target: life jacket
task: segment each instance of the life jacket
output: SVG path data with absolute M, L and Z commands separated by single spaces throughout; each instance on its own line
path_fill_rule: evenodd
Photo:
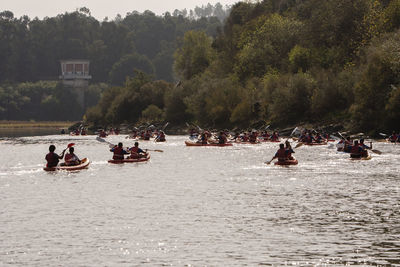
M 64 158 L 66 165 L 72 165 L 76 164 L 75 162 L 79 160 L 77 159 L 76 155 L 68 153 L 69 154 L 66 154 Z
M 113 153 L 113 159 L 115 160 L 119 160 L 124 159 L 124 157 L 123 148 L 119 147 L 115 147 L 113 151 L 114 155 Z
M 279 136 L 275 134 L 271 136 L 271 140 L 274 141 L 278 141 L 279 137 Z
M 395 142 L 398 138 L 396 134 L 394 134 L 390 136 L 389 139 L 390 142 Z
M 276 152 L 276 156 L 277 156 L 279 161 L 285 161 L 287 158 L 287 153 L 285 148 L 281 149 L 280 149 Z
M 51 152 L 47 154 L 45 158 L 47 162 L 47 167 L 54 167 L 58 165 L 59 161 L 58 155 L 53 152 Z
M 353 154 L 360 154 L 362 151 L 361 147 L 358 145 L 353 145 L 351 148 L 350 153 Z
M 293 159 L 292 154 L 293 153 L 295 152 L 291 149 L 293 148 L 289 148 L 287 149 L 286 150 L 286 157 L 289 159 Z

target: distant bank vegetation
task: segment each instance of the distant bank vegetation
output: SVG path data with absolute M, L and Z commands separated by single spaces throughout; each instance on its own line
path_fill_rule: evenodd
M 173 42 L 145 43 L 138 39 L 137 30 L 145 36 L 162 37 L 167 28 L 159 26 L 156 34 L 143 25 L 129 33 L 120 30 L 121 25 L 133 25 L 142 16 L 148 18 L 148 14 L 131 14 L 119 22 L 101 22 L 102 28 L 111 23 L 113 30 L 108 31 L 110 38 L 103 38 L 95 49 L 97 57 L 105 59 L 122 51 L 135 51 L 125 53 L 112 63 L 108 69 L 99 69 L 97 73 L 113 84 L 103 91 L 98 104 L 90 108 L 84 117 L 88 122 L 100 125 L 166 120 L 177 125 L 192 121 L 205 126 L 225 128 L 246 127 L 257 121 L 264 121 L 279 126 L 293 125 L 299 123 L 341 123 L 353 130 L 374 131 L 400 128 L 400 0 L 385 1 L 371 0 L 329 0 L 325 1 L 315 0 L 294 1 L 269 0 L 256 2 L 239 2 L 233 6 L 229 15 L 222 25 L 219 19 L 205 18 L 194 20 L 177 13 L 173 16 L 162 17 L 152 16 L 153 20 L 176 21 L 175 25 L 187 27 L 174 27 L 176 34 Z M 156 58 L 161 60 L 159 64 L 169 66 L 173 72 L 166 72 L 162 75 L 154 62 Z M 74 15 L 93 22 L 90 16 L 78 12 Z M 140 62 L 148 67 L 141 68 L 127 62 Z M 105 42 L 114 42 L 115 47 L 107 46 Z M 166 47 L 161 54 L 159 47 Z M 92 70 L 97 64 L 92 61 Z

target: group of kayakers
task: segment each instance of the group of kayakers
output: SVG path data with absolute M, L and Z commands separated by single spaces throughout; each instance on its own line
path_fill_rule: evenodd
M 54 152 L 56 148 L 55 145 L 50 145 L 49 148 L 49 152 L 45 157 L 47 164 L 46 166 L 50 168 L 55 167 L 57 166 L 60 160 L 64 158 L 64 162 L 59 165 L 66 166 L 73 166 L 78 165 L 82 162 L 74 152 L 74 148 L 75 147 L 71 146 L 68 148 L 68 152 L 66 155 L 65 152 L 67 149 L 62 150 L 61 156 Z M 65 153 L 65 158 L 64 156 Z
M 394 130 L 390 136 L 389 136 L 387 140 L 390 142 L 394 143 L 399 142 L 400 144 L 400 133 L 396 134 L 396 133 Z
M 157 142 L 165 142 L 166 140 L 165 132 L 163 130 L 153 129 L 148 129 L 146 130 L 140 130 L 142 131 L 137 130 L 133 130 L 129 135 L 127 138 L 142 140 L 147 141 L 151 140 L 151 138 L 154 138 L 154 141 Z
M 123 160 L 128 153 L 128 159 L 136 159 L 140 158 L 147 157 L 148 153 L 141 149 L 138 142 L 135 142 L 133 147 L 124 149 L 123 147 L 123 143 L 119 141 L 118 145 L 115 146 L 110 149 L 110 152 L 113 152 L 113 159 L 116 160 Z
M 350 153 L 350 157 L 353 158 L 367 158 L 369 155 L 367 150 L 372 149 L 372 143 L 371 141 L 369 146 L 364 143 L 365 140 L 362 138 L 358 140 L 354 140 L 352 141 L 350 137 L 346 137 L 348 138 L 343 138 L 338 142 L 337 146 L 337 150 L 343 152 Z
M 279 142 L 279 135 L 277 131 L 271 132 L 265 131 L 261 131 L 254 130 L 250 131 L 236 132 L 232 133 L 227 130 L 221 131 L 214 133 L 208 130 L 199 131 L 192 127 L 189 132 L 191 140 L 196 140 L 196 143 L 203 144 L 215 144 L 215 143 L 219 144 L 234 143 L 232 142 L 239 143 L 252 143 L 269 142 L 267 141 L 275 142 Z
M 55 145 L 49 145 L 49 153 L 45 157 L 47 162 L 46 167 L 49 168 L 57 167 L 61 159 L 64 159 L 64 162 L 59 165 L 62 166 L 76 166 L 82 163 L 79 158 L 74 152 L 74 145 L 76 145 L 72 143 L 68 145 L 68 151 L 69 152 L 65 153 L 67 149 L 64 149 L 60 155 L 54 152 L 56 148 Z M 124 149 L 122 142 L 121 142 L 116 145 L 110 149 L 110 152 L 113 152 L 113 160 L 121 160 L 125 159 L 125 155 L 129 155 L 126 159 L 137 159 L 147 157 L 148 153 L 141 149 L 138 142 L 135 142 L 133 147 Z

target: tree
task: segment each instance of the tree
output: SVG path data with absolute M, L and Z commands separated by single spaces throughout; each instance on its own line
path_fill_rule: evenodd
M 203 32 L 190 31 L 185 34 L 182 46 L 175 52 L 175 61 L 174 68 L 177 74 L 181 77 L 185 79 L 189 79 L 205 70 L 210 64 L 214 57 L 214 53 L 211 47 L 212 39 Z

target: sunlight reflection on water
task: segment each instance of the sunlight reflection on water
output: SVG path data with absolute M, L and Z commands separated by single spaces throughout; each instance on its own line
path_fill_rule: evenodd
M 140 142 L 142 148 L 161 149 L 163 153 L 152 152 L 150 162 L 138 164 L 111 165 L 106 162 L 111 156 L 108 146 L 95 140 L 95 136 L 76 137 L 64 136 L 39 136 L 1 139 L 0 146 L 3 155 L 0 160 L 0 199 L 2 206 L 0 213 L 0 265 L 27 266 L 119 266 L 158 265 L 225 266 L 262 265 L 327 266 L 332 265 L 395 266 L 400 264 L 400 226 L 399 154 L 400 146 L 378 143 L 376 148 L 384 152 L 368 161 L 355 162 L 348 159 L 348 155 L 336 151 L 328 146 L 298 148 L 295 155 L 299 162 L 297 166 L 284 167 L 264 164 L 276 151 L 278 144 L 238 145 L 231 147 L 185 147 L 183 136 L 167 136 L 167 143 Z M 54 143 L 59 153 L 70 142 L 76 143 L 76 153 L 81 157 L 89 157 L 92 161 L 89 169 L 70 173 L 66 172 L 46 173 L 42 169 L 49 144 Z M 122 136 L 111 136 L 107 140 L 113 143 L 121 141 L 130 146 L 134 142 Z

